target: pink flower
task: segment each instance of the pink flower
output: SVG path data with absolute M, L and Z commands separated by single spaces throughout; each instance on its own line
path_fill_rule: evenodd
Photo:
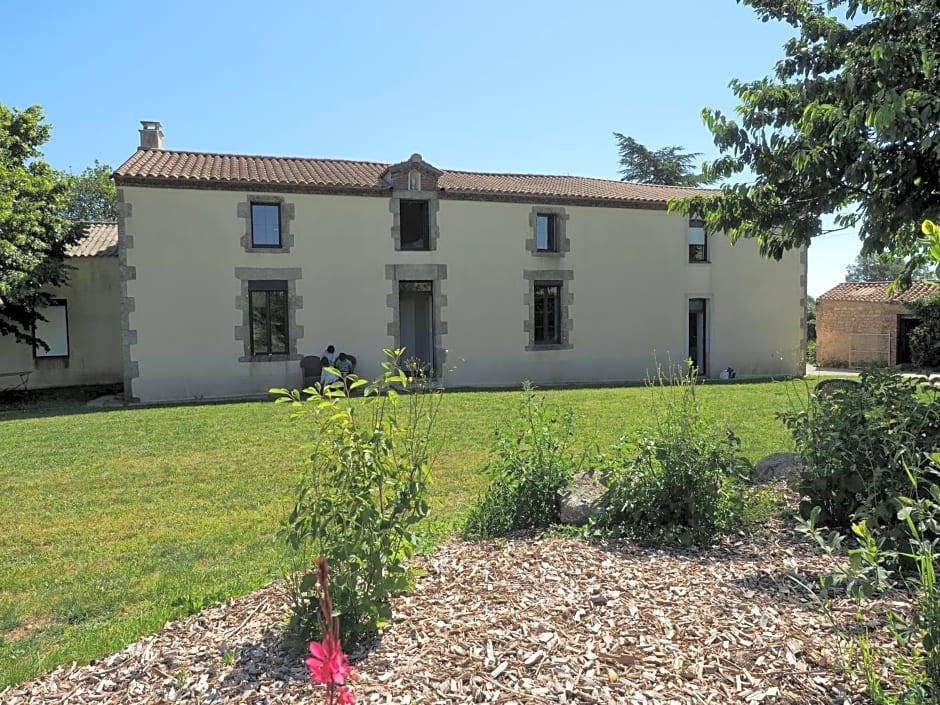
M 350 674 L 350 667 L 346 656 L 342 651 L 339 641 L 330 635 L 326 635 L 322 643 L 311 642 L 310 647 L 311 657 L 305 660 L 314 681 L 321 684 L 342 684 Z
M 340 687 L 337 691 L 338 696 L 337 701 L 337 705 L 355 705 L 355 695 L 344 687 Z

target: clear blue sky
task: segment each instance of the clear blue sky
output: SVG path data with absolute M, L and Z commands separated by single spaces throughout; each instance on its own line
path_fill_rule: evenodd
M 260 154 L 329 157 L 395 162 L 418 152 L 439 168 L 562 174 L 619 178 L 613 130 L 630 135 L 651 148 L 677 144 L 710 160 L 718 155 L 699 114 L 706 105 L 731 113 L 736 103 L 727 83 L 734 77 L 753 80 L 769 74 L 791 32 L 785 25 L 761 23 L 752 10 L 731 0 L 584 1 L 362 2 L 129 1 L 15 3 L 4 9 L 6 66 L 0 77 L 0 103 L 20 109 L 39 103 L 54 128 L 44 156 L 56 168 L 78 171 L 97 160 L 116 167 L 135 151 L 140 120 L 161 120 L 167 148 Z M 809 294 L 818 295 L 840 281 L 860 248 L 856 235 L 845 232 L 813 243 L 809 257 Z

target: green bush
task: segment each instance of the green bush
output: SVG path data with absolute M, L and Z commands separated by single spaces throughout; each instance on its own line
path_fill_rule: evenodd
M 514 530 L 547 527 L 557 522 L 561 495 L 568 486 L 580 461 L 572 447 L 574 436 L 574 415 L 572 410 L 549 406 L 543 397 L 536 394 L 532 386 L 525 383 L 517 415 L 504 424 L 496 424 L 495 441 L 487 469 L 489 484 L 486 491 L 473 503 L 460 532 L 466 538 L 491 538 L 505 535 Z
M 940 292 L 930 295 L 920 300 L 908 303 L 908 307 L 921 321 L 919 325 L 910 332 L 908 339 L 913 364 L 924 367 L 940 367 Z
M 660 369 L 650 386 L 656 396 L 654 428 L 640 430 L 622 439 L 605 462 L 603 480 L 607 489 L 603 511 L 594 523 L 596 532 L 610 535 L 627 536 L 650 542 L 708 545 L 720 535 L 735 528 L 744 508 L 744 476 L 751 468 L 739 455 L 740 440 L 730 431 L 722 429 L 704 414 L 696 389 L 696 377 L 676 368 L 667 380 Z
M 919 493 L 925 492 L 937 476 L 937 467 L 929 455 L 940 443 L 940 401 L 934 388 L 922 389 L 922 378 L 909 378 L 884 370 L 870 369 L 862 372 L 858 386 L 833 391 L 825 397 L 812 395 L 803 408 L 779 414 L 791 433 L 807 468 L 800 479 L 798 488 L 802 495 L 799 512 L 806 519 L 814 507 L 820 507 L 819 522 L 848 532 L 855 522 L 864 520 L 889 548 L 899 548 L 906 540 L 906 528 L 897 515 L 900 508 L 897 498 L 908 494 L 906 468 L 910 470 Z
M 384 351 L 391 359 L 383 364 L 386 372 L 371 384 L 350 375 L 350 391 L 364 389 L 364 399 L 350 399 L 341 382 L 330 386 L 322 397 L 314 396 L 304 401 L 297 391 L 271 390 L 280 395 L 278 402 L 290 403 L 296 411 L 292 416 L 312 422 L 313 434 L 294 506 L 280 533 L 303 564 L 293 580 L 291 633 L 301 642 L 323 639 L 320 633 L 317 572 L 308 570 L 319 556 L 330 565 L 334 614 L 340 617 L 342 643 L 350 649 L 391 619 L 390 600 L 395 594 L 413 588 L 413 576 L 405 563 L 415 551 L 415 525 L 427 514 L 430 438 L 442 395 L 426 381 L 412 381 L 399 369 L 398 360 L 402 351 Z

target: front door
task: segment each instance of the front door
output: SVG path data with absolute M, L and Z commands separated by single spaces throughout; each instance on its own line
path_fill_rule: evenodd
M 400 345 L 406 349 L 402 358 L 408 371 L 432 377 L 435 369 L 433 337 L 433 287 L 431 281 L 400 281 L 399 289 Z
M 697 371 L 697 375 L 707 375 L 706 344 L 707 340 L 706 311 L 707 300 L 702 298 L 689 299 L 688 312 L 688 357 Z
M 899 315 L 896 342 L 896 359 L 895 364 L 909 364 L 912 362 L 909 344 L 909 336 L 911 331 L 918 326 L 921 322 L 918 318 L 908 315 Z

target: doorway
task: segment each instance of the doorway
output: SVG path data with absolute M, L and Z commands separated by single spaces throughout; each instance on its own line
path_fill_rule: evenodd
M 434 350 L 433 299 L 433 281 L 399 281 L 399 294 L 400 345 L 405 349 L 402 367 L 411 374 L 429 377 L 434 376 L 435 368 Z
M 700 376 L 707 376 L 707 333 L 706 318 L 707 300 L 702 298 L 689 299 L 688 308 L 688 357 Z
M 902 315 L 898 316 L 896 343 L 896 357 L 895 364 L 911 364 L 912 362 L 909 344 L 909 336 L 912 330 L 917 327 L 921 323 L 920 319 L 910 315 Z

